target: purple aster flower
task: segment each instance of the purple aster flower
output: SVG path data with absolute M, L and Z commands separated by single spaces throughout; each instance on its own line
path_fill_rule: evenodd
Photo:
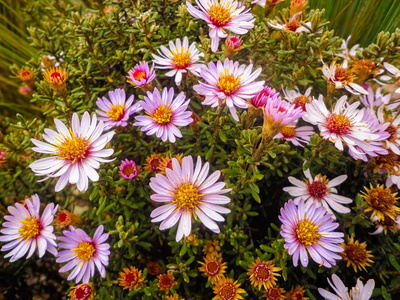
M 263 89 L 262 88 L 264 81 L 253 82 L 261 74 L 261 67 L 252 73 L 252 65 L 247 66 L 243 65 L 239 66 L 240 63 L 227 59 L 224 62 L 218 61 L 216 65 L 211 61 L 208 66 L 201 69 L 201 76 L 206 82 L 199 82 L 199 85 L 195 85 L 193 88 L 196 92 L 206 98 L 202 104 L 214 107 L 218 106 L 221 102 L 226 104 L 235 120 L 238 121 L 239 119 L 237 115 L 235 106 L 242 108 L 247 108 L 248 106 L 246 99 L 250 99 Z
M 279 92 L 275 92 L 277 91 L 268 87 L 264 87 L 261 91 L 256 94 L 249 102 L 249 104 L 256 108 L 264 107 L 267 103 L 273 99 L 278 98 L 280 98 Z
M 95 182 L 99 180 L 99 176 L 95 169 L 100 168 L 100 162 L 108 162 L 113 161 L 102 158 L 112 155 L 114 151 L 113 149 L 103 149 L 112 138 L 115 133 L 113 132 L 102 134 L 104 126 L 102 121 L 97 122 L 96 114 L 90 117 L 89 112 L 84 112 L 81 122 L 76 112 L 72 115 L 72 128 L 68 129 L 59 119 L 54 120 L 58 132 L 45 128 L 43 137 L 48 143 L 42 142 L 35 139 L 31 139 L 35 146 L 31 149 L 36 152 L 49 154 L 53 156 L 40 159 L 30 164 L 30 167 L 37 176 L 49 176 L 42 180 L 55 177 L 60 177 L 55 187 L 56 192 L 60 191 L 69 183 L 77 185 L 78 190 L 85 191 L 88 189 L 88 179 Z
M 160 47 L 161 51 L 158 49 L 159 56 L 152 54 L 156 68 L 163 69 L 173 69 L 165 74 L 166 76 L 171 77 L 175 76 L 175 81 L 177 85 L 180 85 L 182 78 L 182 74 L 190 71 L 193 75 L 199 76 L 202 65 L 197 63 L 204 54 L 199 52 L 196 48 L 196 43 L 192 43 L 189 48 L 189 42 L 187 37 L 184 37 L 183 42 L 178 38 L 176 41 L 176 46 L 171 40 L 169 43 L 170 50 L 163 46 Z
M 344 250 L 339 244 L 343 242 L 344 233 L 332 231 L 340 225 L 332 219 L 332 214 L 327 214 L 324 207 L 316 207 L 315 202 L 306 209 L 304 200 L 301 198 L 297 207 L 292 199 L 288 201 L 281 210 L 281 214 L 279 218 L 282 223 L 282 227 L 281 234 L 285 240 L 284 248 L 288 250 L 289 255 L 293 256 L 293 265 L 297 267 L 299 259 L 303 266 L 307 268 L 309 260 L 308 253 L 314 261 L 319 264 L 329 268 L 336 264 L 336 261 L 342 258 L 334 252 L 340 253 Z
M 313 179 L 309 169 L 303 172 L 306 178 L 303 182 L 291 176 L 288 177 L 289 182 L 293 184 L 293 186 L 283 188 L 284 191 L 288 192 L 291 196 L 296 197 L 293 201 L 297 205 L 302 198 L 306 203 L 306 209 L 312 204 L 315 203 L 317 207 L 323 206 L 327 212 L 331 214 L 334 219 L 336 219 L 331 209 L 340 213 L 349 213 L 350 209 L 342 205 L 352 203 L 352 199 L 343 196 L 337 195 L 337 191 L 335 187 L 341 184 L 347 179 L 347 175 L 342 175 L 330 180 L 320 174 L 316 175 Z
M 305 126 L 297 127 L 294 125 L 288 125 L 284 127 L 279 131 L 281 132 L 274 136 L 274 139 L 283 139 L 292 143 L 296 146 L 299 146 L 304 147 L 302 143 L 308 144 L 310 141 L 310 136 L 314 134 L 314 130 L 312 126 Z
M 150 70 L 147 62 L 143 61 L 138 63 L 133 69 L 128 72 L 130 80 L 132 81 L 128 81 L 128 82 L 137 87 L 139 87 L 144 86 L 149 84 L 153 81 L 156 76 L 155 72 L 154 71 L 154 63 L 151 68 Z
M 321 288 L 318 288 L 318 291 L 322 297 L 327 300 L 370 300 L 375 286 L 375 281 L 372 279 L 368 280 L 365 286 L 358 278 L 356 286 L 352 288 L 352 289 L 349 295 L 348 289 L 337 275 L 333 274 L 332 277 L 332 283 L 328 278 L 328 284 L 332 287 L 336 294 L 336 295 Z
M 155 88 L 153 93 L 147 91 L 147 97 L 145 96 L 143 101 L 139 102 L 140 106 L 146 111 L 147 116 L 135 116 L 136 121 L 135 126 L 142 126 L 142 130 L 148 135 L 156 134 L 157 137 L 162 139 L 164 142 L 168 139 L 171 143 L 175 143 L 176 137 L 182 138 L 181 131 L 175 126 L 188 126 L 193 120 L 191 116 L 193 112 L 187 111 L 190 100 L 185 101 L 185 96 L 182 91 L 174 100 L 174 89 L 172 88 L 168 89 L 164 88 L 161 95 L 157 88 Z
M 373 89 L 369 85 L 367 92 L 368 90 L 368 95 L 364 95 L 360 97 L 360 99 L 364 106 L 368 108 L 372 109 L 376 106 L 380 106 L 383 104 L 387 105 L 388 104 L 389 104 L 391 98 L 391 94 L 388 94 L 384 96 L 381 92 L 381 88 L 380 87 L 376 90 L 375 95 Z M 395 104 L 397 105 L 394 107 L 388 108 L 391 109 L 396 108 L 399 104 Z
M 140 167 L 135 165 L 137 164 L 132 160 L 125 159 L 125 161 L 122 161 L 121 165 L 120 166 L 120 173 L 123 178 L 128 179 L 132 179 L 137 178 L 140 171 Z
M 223 195 L 232 189 L 224 189 L 226 183 L 217 181 L 220 176 L 221 172 L 216 170 L 208 177 L 209 167 L 208 161 L 202 166 L 201 158 L 197 157 L 197 162 L 194 168 L 192 156 L 183 157 L 182 164 L 175 158 L 172 159 L 172 169 L 166 168 L 166 176 L 158 174 L 150 180 L 150 186 L 156 194 L 151 195 L 151 199 L 156 202 L 163 203 L 163 205 L 153 210 L 151 214 L 152 222 L 158 222 L 163 221 L 160 225 L 160 230 L 171 228 L 179 221 L 176 237 L 176 241 L 181 240 L 183 236 L 188 236 L 191 232 L 191 227 L 192 217 L 197 218 L 208 228 L 215 233 L 219 233 L 220 229 L 215 221 L 220 222 L 225 220 L 219 213 L 225 214 L 230 212 L 230 210 L 219 205 L 229 203 L 230 199 Z
M 76 283 L 82 282 L 84 283 L 88 283 L 91 277 L 95 274 L 95 265 L 103 278 L 104 278 L 106 273 L 105 266 L 107 266 L 110 253 L 109 249 L 110 245 L 105 242 L 109 235 L 103 232 L 104 227 L 101 224 L 96 230 L 92 239 L 81 229 L 76 229 L 72 226 L 70 226 L 70 230 L 63 230 L 63 236 L 57 238 L 62 242 L 58 246 L 67 250 L 60 251 L 57 256 L 58 258 L 56 262 L 59 263 L 69 262 L 61 268 L 58 272 L 66 272 L 74 268 L 68 277 L 68 280 L 73 280 L 76 276 Z
M 196 0 L 197 5 L 199 6 L 200 10 L 195 8 L 188 2 L 186 2 L 188 12 L 194 17 L 206 21 L 210 29 L 209 35 L 211 39 L 211 48 L 212 52 L 217 52 L 219 44 L 219 39 L 227 37 L 226 29 L 237 34 L 242 35 L 247 33 L 249 29 L 253 28 L 255 19 L 248 8 L 245 12 L 246 6 L 239 6 L 239 2 L 234 0 Z
M 1 224 L 5 227 L 1 230 L 0 241 L 9 243 L 1 247 L 1 251 L 13 250 L 3 257 L 11 257 L 10 262 L 14 262 L 23 256 L 28 252 L 27 259 L 32 256 L 37 248 L 39 257 L 43 257 L 46 251 L 56 255 L 57 251 L 56 237 L 53 233 L 53 226 L 50 225 L 59 206 L 54 207 L 53 203 L 48 204 L 40 217 L 40 199 L 36 193 L 31 199 L 25 199 L 25 205 L 18 203 L 7 208 L 10 214 L 3 217 L 6 221 Z
M 96 113 L 102 117 L 98 119 L 104 122 L 104 130 L 119 126 L 123 127 L 127 126 L 130 115 L 139 111 L 142 109 L 138 103 L 132 105 L 134 99 L 134 95 L 130 96 L 126 102 L 126 97 L 124 89 L 117 89 L 114 91 L 109 91 L 109 96 L 111 103 L 106 97 L 100 98 L 99 97 L 96 103 L 101 110 L 96 110 Z
M 288 125 L 296 121 L 304 115 L 304 113 L 301 108 L 289 103 L 289 102 L 283 100 L 279 97 L 275 97 L 266 103 L 264 110 L 264 119 L 266 119 L 270 122 L 276 123 L 282 126 Z

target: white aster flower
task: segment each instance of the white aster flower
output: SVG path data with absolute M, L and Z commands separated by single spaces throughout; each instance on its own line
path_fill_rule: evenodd
M 333 219 L 337 219 L 336 218 L 332 210 L 341 213 L 349 213 L 350 209 L 342 205 L 352 203 L 352 199 L 343 196 L 337 195 L 337 191 L 335 187 L 341 184 L 347 179 L 347 175 L 342 175 L 330 180 L 320 174 L 316 175 L 315 178 L 312 177 L 309 168 L 304 173 L 306 180 L 301 181 L 291 176 L 288 177 L 289 182 L 293 184 L 294 186 L 282 188 L 287 192 L 294 197 L 293 201 L 298 204 L 301 198 L 305 200 L 307 209 L 313 202 L 318 207 L 322 206 L 326 209 L 328 213 L 332 214 Z
M 379 122 L 385 130 L 389 135 L 383 142 L 384 147 L 387 149 L 391 149 L 395 154 L 400 155 L 400 113 L 395 118 L 391 116 L 387 116 L 384 110 L 385 108 L 383 104 L 377 111 L 377 117 Z
M 336 60 L 334 60 L 329 67 L 324 63 L 323 66 L 322 71 L 324 75 L 324 79 L 328 82 L 328 89 L 345 89 L 349 92 L 353 94 L 357 95 L 361 94 L 368 95 L 368 93 L 364 88 L 357 84 L 353 82 L 354 78 L 353 74 L 348 70 L 347 62 L 346 60 L 341 64 L 336 64 Z
M 359 47 L 359 45 L 357 44 L 352 47 L 353 48 L 348 49 L 348 45 L 350 38 L 351 40 L 351 34 L 345 41 L 343 38 L 341 46 L 341 52 L 337 54 L 336 55 L 336 56 L 341 57 L 347 60 L 347 59 L 355 57 L 356 51 Z
M 380 87 L 376 90 L 375 95 L 373 90 L 370 85 L 368 88 L 368 95 L 364 95 L 360 97 L 361 102 L 362 102 L 365 107 L 373 109 L 374 107 L 379 106 L 383 104 L 387 105 L 390 101 L 391 97 L 390 93 L 384 96 L 381 92 L 381 88 Z M 390 108 L 388 106 L 388 109 L 392 109 L 396 108 L 400 103 L 399 104 L 391 105 Z
M 311 22 L 306 22 L 307 27 L 303 26 L 297 18 L 299 16 L 303 13 L 301 12 L 295 14 L 289 19 L 288 23 L 285 19 L 285 24 L 280 24 L 275 20 L 268 22 L 268 25 L 276 29 L 281 30 L 285 32 L 290 32 L 298 34 L 302 33 L 300 32 L 310 33 L 310 31 L 311 30 L 307 29 L 311 27 Z M 317 32 L 320 33 L 321 31 Z
M 400 86 L 400 70 L 392 65 L 385 62 L 384 65 L 385 69 L 391 74 L 394 75 L 394 78 L 398 86 L 399 84 Z M 379 78 L 382 80 L 387 81 L 391 80 L 391 77 L 386 75 Z M 395 90 L 395 93 L 400 93 L 400 87 Z
M 100 162 L 108 162 L 112 161 L 102 158 L 112 155 L 114 151 L 113 149 L 103 149 L 113 136 L 114 132 L 103 133 L 104 126 L 102 121 L 97 122 L 96 114 L 90 117 L 89 112 L 85 112 L 80 123 L 78 115 L 74 112 L 71 123 L 72 128 L 68 129 L 60 120 L 56 119 L 54 121 L 58 132 L 45 128 L 43 137 L 48 143 L 42 142 L 35 139 L 31 139 L 35 146 L 31 149 L 37 152 L 53 155 L 51 157 L 43 158 L 31 163 L 29 166 L 37 176 L 47 176 L 44 180 L 49 178 L 60 177 L 55 187 L 56 192 L 61 191 L 68 183 L 77 184 L 77 188 L 81 191 L 86 191 L 88 187 L 88 178 L 92 181 L 99 181 L 99 176 L 95 169 L 100 168 Z
M 294 104 L 296 108 L 300 106 L 304 112 L 305 110 L 305 105 L 311 101 L 311 97 L 310 95 L 312 90 L 311 86 L 306 90 L 304 94 L 299 92 L 299 90 L 296 86 L 293 90 L 289 90 L 284 88 L 282 89 L 286 100 L 292 104 Z
M 204 54 L 199 52 L 196 47 L 196 43 L 192 43 L 189 48 L 188 38 L 184 36 L 183 42 L 178 38 L 175 45 L 172 40 L 169 43 L 169 49 L 162 45 L 158 51 L 159 55 L 152 54 L 156 68 L 161 69 L 173 69 L 165 74 L 166 76 L 171 77 L 175 76 L 175 81 L 177 85 L 180 85 L 182 78 L 182 74 L 189 71 L 198 77 L 202 64 L 196 63 L 200 60 L 199 56 L 204 56 Z
M 244 6 L 240 6 L 238 1 L 234 0 L 196 0 L 197 5 L 199 6 L 200 10 L 195 8 L 188 2 L 186 3 L 188 11 L 193 17 L 205 20 L 211 29 L 209 35 L 211 39 L 211 48 L 212 52 L 217 52 L 220 38 L 224 38 L 228 36 L 226 29 L 236 34 L 241 35 L 246 34 L 248 30 L 254 27 L 254 22 L 255 20 L 249 9 L 245 11 L 246 7 Z

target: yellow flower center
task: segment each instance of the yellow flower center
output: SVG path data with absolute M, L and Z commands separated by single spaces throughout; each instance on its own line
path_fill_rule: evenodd
M 116 105 L 111 105 L 111 110 L 106 114 L 108 115 L 110 120 L 118 121 L 121 120 L 124 115 L 124 104 L 120 105 L 118 104 Z
M 296 234 L 299 241 L 304 245 L 312 245 L 319 242 L 316 241 L 322 236 L 319 232 L 318 227 L 320 225 L 314 225 L 306 216 L 304 220 L 298 221 L 298 223 L 296 227 Z
M 61 156 L 60 157 L 59 159 L 68 160 L 70 160 L 72 164 L 76 162 L 79 159 L 85 158 L 88 147 L 88 142 L 87 140 L 80 137 L 75 137 L 75 135 L 70 128 L 70 131 L 72 138 L 64 136 L 64 140 L 59 144 L 56 145 L 57 149 L 57 155 Z
M 239 82 L 241 78 L 241 76 L 237 77 L 237 78 L 230 74 L 228 69 L 224 69 L 225 74 L 220 73 L 220 78 L 218 82 L 218 86 L 222 92 L 223 92 L 228 95 L 232 94 L 233 93 L 239 89 L 241 85 Z
M 86 242 L 81 242 L 78 246 L 78 248 L 72 249 L 71 250 L 71 251 L 75 251 L 75 254 L 72 255 L 77 255 L 79 259 L 83 261 L 87 261 L 93 257 L 95 252 L 95 248 L 94 248 L 93 244 Z
M 173 54 L 172 62 L 177 69 L 185 69 L 191 65 L 191 62 L 190 53 L 188 49 L 186 52 L 184 52 L 184 48 L 182 46 L 179 53 L 179 51 L 175 52 L 171 50 L 171 51 Z
M 153 120 L 160 124 L 165 124 L 170 122 L 172 114 L 172 110 L 168 107 L 165 106 L 165 103 L 163 106 L 159 106 L 159 107 L 156 111 L 152 116 Z
M 39 233 L 39 225 L 37 220 L 32 216 L 31 217 L 21 221 L 22 225 L 23 224 L 19 230 L 20 235 L 26 240 L 36 237 Z
M 230 10 L 233 6 L 233 4 L 229 5 L 229 2 L 226 3 L 225 6 L 221 6 L 221 3 L 215 1 L 217 0 L 214 0 L 212 6 L 208 4 L 210 7 L 207 11 L 213 24 L 218 27 L 223 27 L 231 18 L 231 16 L 233 12 L 231 14 Z
M 220 287 L 218 291 L 218 295 L 224 300 L 231 300 L 235 299 L 236 295 L 236 287 L 231 283 L 225 283 Z
M 281 129 L 281 134 L 286 138 L 290 138 L 295 136 L 296 134 L 296 132 L 295 127 L 289 126 L 285 127 Z
M 200 202 L 200 197 L 198 189 L 189 183 L 186 183 L 182 185 L 177 187 L 177 188 L 174 192 L 174 196 L 175 200 L 172 202 L 175 202 L 178 208 L 178 210 L 180 209 L 184 209 L 188 210 L 196 208 L 197 206 Z
M 327 120 L 327 124 L 326 126 L 332 134 L 333 133 L 340 135 L 343 135 L 348 133 L 351 129 L 351 124 L 349 119 L 345 116 L 332 114 Z

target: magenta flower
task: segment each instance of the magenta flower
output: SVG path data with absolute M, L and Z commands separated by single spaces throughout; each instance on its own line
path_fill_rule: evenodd
M 175 81 L 177 85 L 180 85 L 182 78 L 182 74 L 189 71 L 196 76 L 199 76 L 202 65 L 198 63 L 201 56 L 204 56 L 204 54 L 199 52 L 196 47 L 196 43 L 192 43 L 189 48 L 189 42 L 187 37 L 184 37 L 183 42 L 178 38 L 175 45 L 173 41 L 169 41 L 169 50 L 164 46 L 159 47 L 162 51 L 158 50 L 159 56 L 152 54 L 156 68 L 163 69 L 171 69 L 171 71 L 167 72 L 165 76 L 171 77 L 175 76 Z
M 261 91 L 256 94 L 250 101 L 250 104 L 256 108 L 263 107 L 267 104 L 267 102 L 271 100 L 276 98 L 280 98 L 279 92 L 275 92 L 277 91 L 268 87 L 264 87 Z
M 332 231 L 340 225 L 332 219 L 332 214 L 327 214 L 324 207 L 316 207 L 315 203 L 311 204 L 307 209 L 303 200 L 301 198 L 297 207 L 292 199 L 288 201 L 281 210 L 281 214 L 279 218 L 282 223 L 282 227 L 281 234 L 285 240 L 284 248 L 288 250 L 289 255 L 293 256 L 293 265 L 297 267 L 299 259 L 303 266 L 307 267 L 309 262 L 308 253 L 314 261 L 320 265 L 330 268 L 337 263 L 335 260 L 341 260 L 340 256 L 336 254 L 342 252 L 343 248 L 338 245 L 343 242 L 344 233 Z
M 150 186 L 156 194 L 151 195 L 151 199 L 156 202 L 163 203 L 163 205 L 153 210 L 151 214 L 152 222 L 161 222 L 160 226 L 160 230 L 171 228 L 179 221 L 176 237 L 176 241 L 181 240 L 183 236 L 187 236 L 191 233 L 192 221 L 192 217 L 197 218 L 208 228 L 218 234 L 220 230 L 216 222 L 221 222 L 225 220 L 219 213 L 225 214 L 230 212 L 230 210 L 219 205 L 229 203 L 230 199 L 226 196 L 221 195 L 230 191 L 232 189 L 224 189 L 226 183 L 217 181 L 220 176 L 221 172 L 216 170 L 208 177 L 209 167 L 208 161 L 202 166 L 201 158 L 197 157 L 197 162 L 194 168 L 192 156 L 185 156 L 182 161 L 182 166 L 176 158 L 172 158 L 172 169 L 166 168 L 166 176 L 159 174 L 150 179 Z
M 43 257 L 46 251 L 56 255 L 57 251 L 56 237 L 53 233 L 53 226 L 50 225 L 59 206 L 54 207 L 53 203 L 48 204 L 40 217 L 40 199 L 36 193 L 31 199 L 25 199 L 25 205 L 18 203 L 7 208 L 11 215 L 3 216 L 6 221 L 1 224 L 5 227 L 1 230 L 0 242 L 10 242 L 2 247 L 1 251 L 13 250 L 3 257 L 11 257 L 10 262 L 14 262 L 23 256 L 28 252 L 27 259 L 32 256 L 37 248 L 39 257 Z
M 130 96 L 126 102 L 126 97 L 124 89 L 117 89 L 114 91 L 110 91 L 109 96 L 111 103 L 106 97 L 100 98 L 99 97 L 96 103 L 101 110 L 96 110 L 96 113 L 100 115 L 99 120 L 104 121 L 104 130 L 119 126 L 123 127 L 127 126 L 130 115 L 139 111 L 142 109 L 138 103 L 132 105 L 134 99 L 134 95 Z
M 296 121 L 304 115 L 304 113 L 301 108 L 289 103 L 289 102 L 283 100 L 279 97 L 275 97 L 266 103 L 264 110 L 264 118 L 279 124 L 282 126 L 291 124 Z
M 196 85 L 192 88 L 199 94 L 205 96 L 205 100 L 202 104 L 214 107 L 218 106 L 221 101 L 226 104 L 235 120 L 238 121 L 239 119 L 237 115 L 235 106 L 242 108 L 247 108 L 248 106 L 246 99 L 250 99 L 260 91 L 261 91 L 264 81 L 253 82 L 261 74 L 261 67 L 252 73 L 252 65 L 247 66 L 243 65 L 239 66 L 239 63 L 228 59 L 226 59 L 223 64 L 219 60 L 216 65 L 211 61 L 208 66 L 201 69 L 201 76 L 206 82 L 199 82 L 199 85 Z
M 123 178 L 128 179 L 133 179 L 137 177 L 139 173 L 138 167 L 137 167 L 135 162 L 132 160 L 130 160 L 126 159 L 126 160 L 121 162 L 120 169 L 120 173 Z
M 154 71 L 154 66 L 153 64 L 150 70 L 147 62 L 143 61 L 138 64 L 131 70 L 128 73 L 130 77 L 131 81 L 127 81 L 137 87 L 139 87 L 144 86 L 149 84 L 153 81 L 156 76 L 155 72 Z
M 162 139 L 164 142 L 168 139 L 171 143 L 175 143 L 176 137 L 182 138 L 181 131 L 175 126 L 187 126 L 194 120 L 191 118 L 192 112 L 188 111 L 187 110 L 190 99 L 185 102 L 185 96 L 182 91 L 174 100 L 174 88 L 169 88 L 171 89 L 163 88 L 162 96 L 156 87 L 153 93 L 147 91 L 147 97 L 145 96 L 143 101 L 139 102 L 140 106 L 146 111 L 147 116 L 135 116 L 136 121 L 135 126 L 142 126 L 142 130 L 148 135 L 156 134 L 157 137 Z
M 195 8 L 188 2 L 186 2 L 188 12 L 194 17 L 206 21 L 211 30 L 210 30 L 209 35 L 211 39 L 211 48 L 212 52 L 217 52 L 219 44 L 219 39 L 227 37 L 226 29 L 237 34 L 242 35 L 247 33 L 249 29 L 253 28 L 255 20 L 249 9 L 245 11 L 246 7 L 244 6 L 239 6 L 238 1 L 232 0 L 196 0 L 197 5 L 199 6 L 200 10 Z
M 234 50 L 238 49 L 241 46 L 242 42 L 240 38 L 236 36 L 228 36 L 225 42 L 226 46 L 228 46 Z
M 47 176 L 44 180 L 55 177 L 60 177 L 55 187 L 56 192 L 60 191 L 69 183 L 77 185 L 78 190 L 85 191 L 88 189 L 88 179 L 95 181 L 99 181 L 99 176 L 95 169 L 100 168 L 100 162 L 108 162 L 112 161 L 102 158 L 112 155 L 114 151 L 113 149 L 103 149 L 113 136 L 115 132 L 109 132 L 102 135 L 104 126 L 102 121 L 98 122 L 96 115 L 90 116 L 88 112 L 84 112 L 81 122 L 76 112 L 72 115 L 72 128 L 68 129 L 59 119 L 54 120 L 58 132 L 48 129 L 44 129 L 43 137 L 48 143 L 42 142 L 35 139 L 31 139 L 36 146 L 31 149 L 36 152 L 50 154 L 50 157 L 40 159 L 30 164 L 30 167 L 37 176 Z
M 95 274 L 95 265 L 103 278 L 104 278 L 106 273 L 105 266 L 107 266 L 110 253 L 109 249 L 110 245 L 105 242 L 109 235 L 106 233 L 103 234 L 103 225 L 100 225 L 96 230 L 92 239 L 81 229 L 76 229 L 70 225 L 70 230 L 63 230 L 63 236 L 58 238 L 61 242 L 58 247 L 66 249 L 58 253 L 57 263 L 69 262 L 61 268 L 58 272 L 66 272 L 74 268 L 68 277 L 68 280 L 73 280 L 76 276 L 76 284 L 83 280 L 83 283 L 88 283 L 91 277 Z

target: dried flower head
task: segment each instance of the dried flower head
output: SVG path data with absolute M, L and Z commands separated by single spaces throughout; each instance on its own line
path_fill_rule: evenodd
M 378 185 L 374 188 L 371 183 L 369 190 L 366 186 L 365 188 L 366 192 L 362 191 L 362 196 L 366 201 L 367 207 L 365 211 L 366 212 L 372 211 L 371 217 L 377 216 L 379 220 L 384 220 L 386 216 L 395 221 L 396 216 L 400 214 L 400 208 L 394 205 L 397 203 L 398 197 L 396 197 L 397 193 L 392 193 L 389 188 L 384 188 L 384 185 Z
M 219 252 L 221 249 L 219 245 L 219 241 L 217 240 L 208 240 L 203 249 L 204 250 L 202 250 L 205 255 L 211 254 L 215 254 Z
M 154 173 L 156 174 L 161 172 L 162 159 L 162 155 L 158 153 L 152 153 L 151 156 L 146 158 L 146 164 L 144 165 L 144 169 L 149 173 Z
M 213 285 L 218 279 L 219 278 L 225 276 L 223 275 L 226 271 L 224 270 L 227 268 L 226 263 L 222 263 L 222 257 L 217 257 L 211 254 L 209 254 L 205 257 L 204 258 L 204 262 L 198 261 L 202 266 L 197 269 L 202 272 L 208 277 L 208 281 L 210 281 Z
M 76 286 L 72 287 L 72 289 L 68 296 L 71 298 L 68 300 L 89 300 L 93 299 L 93 294 L 94 290 L 93 285 L 92 283 L 87 284 L 83 283 L 85 284 L 80 284 Z
M 54 61 L 50 58 L 48 56 L 44 55 L 43 57 L 42 55 L 41 61 L 45 69 L 47 69 L 54 68 L 55 66 L 55 65 Z
M 253 263 L 249 269 L 247 274 L 250 275 L 250 280 L 252 285 L 260 290 L 262 288 L 267 289 L 271 288 L 275 285 L 277 280 L 276 276 L 281 276 L 277 272 L 281 271 L 281 268 L 275 267 L 272 261 L 261 261 L 259 257 Z
M 142 277 L 142 271 L 139 270 L 135 267 L 130 266 L 132 267 L 128 268 L 124 268 L 123 271 L 124 272 L 120 272 L 119 285 L 125 287 L 122 289 L 136 290 L 141 283 L 144 279 Z
M 199 243 L 198 239 L 196 235 L 191 233 L 190 235 L 184 238 L 184 241 L 190 246 L 198 246 L 199 244 Z
M 366 271 L 366 267 L 371 265 L 369 264 L 374 262 L 370 259 L 374 256 L 370 254 L 372 252 L 366 250 L 366 246 L 367 246 L 366 242 L 360 243 L 358 240 L 354 241 L 354 233 L 348 239 L 347 243 L 343 242 L 341 245 L 343 248 L 343 252 L 339 254 L 347 261 L 347 268 L 351 265 L 356 273 L 359 268 L 360 272 L 362 268 Z
M 33 71 L 26 67 L 22 67 L 18 72 L 18 76 L 21 80 L 23 82 L 32 89 L 35 88 L 35 79 Z
M 266 290 L 263 295 L 267 300 L 285 300 L 285 295 L 286 291 L 282 288 L 280 288 L 276 285 Z
M 158 262 L 148 262 L 146 267 L 147 271 L 150 275 L 158 275 L 162 273 L 163 272 L 163 268 L 161 266 Z
M 157 277 L 159 280 L 157 284 L 160 290 L 164 290 L 166 293 L 170 293 L 169 292 L 177 283 L 174 279 L 173 273 L 172 271 L 168 271 L 167 273 L 159 275 Z
M 304 297 L 304 293 L 305 293 L 304 287 L 300 286 L 296 286 L 296 287 L 293 286 L 290 291 L 286 293 L 286 299 L 289 300 L 306 300 L 310 299 L 308 297 Z

